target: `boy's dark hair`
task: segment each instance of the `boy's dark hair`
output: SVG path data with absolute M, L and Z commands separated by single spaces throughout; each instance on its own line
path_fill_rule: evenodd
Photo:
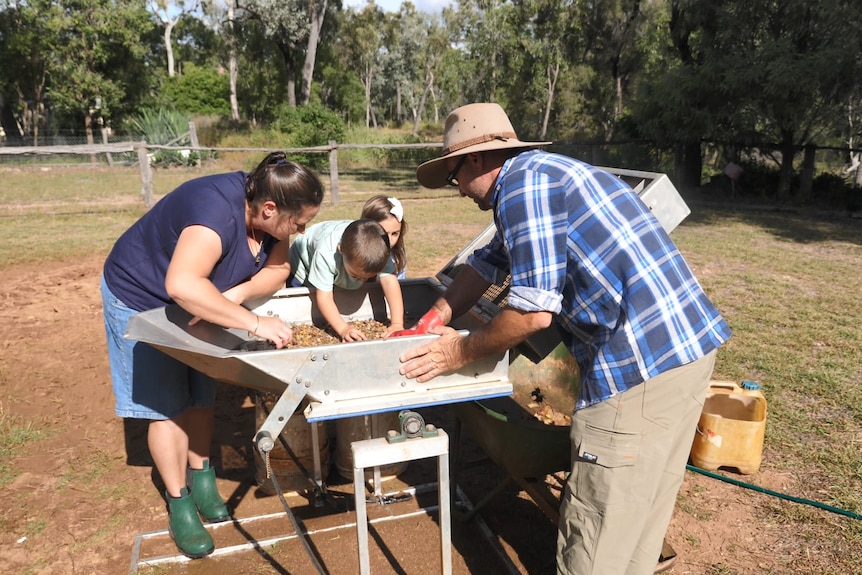
M 352 222 L 344 231 L 340 243 L 342 256 L 349 264 L 368 274 L 378 274 L 384 269 L 390 258 L 390 249 L 388 235 L 380 224 L 370 219 L 360 219 Z

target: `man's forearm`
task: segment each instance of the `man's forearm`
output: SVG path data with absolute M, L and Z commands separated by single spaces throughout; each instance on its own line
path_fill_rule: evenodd
M 485 281 L 471 266 L 464 266 L 459 272 L 442 297 L 434 306 L 440 313 L 447 325 L 454 319 L 464 314 L 474 305 L 490 286 L 490 282 Z
M 512 309 L 504 309 L 489 323 L 476 330 L 462 340 L 461 351 L 463 358 L 467 363 L 511 349 L 532 335 L 551 325 L 554 315 L 550 312 L 524 312 Z

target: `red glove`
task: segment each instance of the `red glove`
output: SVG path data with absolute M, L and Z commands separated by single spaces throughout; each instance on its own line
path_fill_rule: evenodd
M 389 337 L 397 337 L 424 334 L 436 327 L 445 325 L 439 313 L 436 308 L 432 308 L 423 316 L 413 328 L 393 332 Z

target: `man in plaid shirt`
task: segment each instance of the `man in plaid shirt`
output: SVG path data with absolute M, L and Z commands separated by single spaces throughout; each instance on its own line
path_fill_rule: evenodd
M 730 337 L 731 330 L 704 292 L 671 238 L 635 192 L 617 176 L 569 157 L 530 149 L 550 142 L 520 142 L 500 105 L 483 103 L 459 107 L 447 117 L 443 155 L 418 167 L 418 182 L 431 189 L 453 184 L 483 210 L 493 210 L 496 234 L 490 243 L 474 252 L 443 296 L 416 326 L 399 334 L 434 333 L 442 337 L 402 354 L 402 374 L 422 382 L 513 346 L 554 323 L 579 366 L 580 388 L 571 429 L 573 467 L 561 502 L 556 571 L 561 574 L 617 573 L 654 574 L 714 365 L 716 349 Z M 473 306 L 492 282 L 501 284 L 510 275 L 509 303 L 493 320 L 464 338 L 444 325 Z

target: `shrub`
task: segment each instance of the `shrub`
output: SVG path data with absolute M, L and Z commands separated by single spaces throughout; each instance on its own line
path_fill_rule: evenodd
M 274 131 L 284 134 L 289 137 L 290 147 L 298 148 L 328 145 L 328 141 L 344 142 L 345 128 L 344 123 L 338 115 L 319 104 L 310 104 L 305 106 L 293 107 L 286 105 L 280 107 L 272 127 Z M 292 159 L 301 163 L 320 169 L 329 160 L 325 154 L 293 154 Z
M 842 176 L 832 173 L 825 172 L 816 176 L 812 183 L 812 195 L 816 202 L 830 205 L 837 206 L 842 204 L 847 196 L 847 192 L 849 187 Z
M 190 115 L 176 110 L 164 108 L 144 108 L 137 114 L 130 117 L 126 124 L 127 128 L 132 135 L 143 139 L 148 143 L 157 145 L 184 146 L 190 145 L 189 130 Z M 150 163 L 161 167 L 193 165 L 198 161 L 198 155 L 187 150 L 158 150 L 149 155 Z
M 196 114 L 207 114 L 228 115 L 230 111 L 229 97 L 230 93 L 229 79 L 227 75 L 209 67 L 200 67 L 190 63 L 185 63 L 183 70 L 183 74 L 167 79 L 164 83 L 161 90 L 160 99 L 165 105 L 181 111 Z

